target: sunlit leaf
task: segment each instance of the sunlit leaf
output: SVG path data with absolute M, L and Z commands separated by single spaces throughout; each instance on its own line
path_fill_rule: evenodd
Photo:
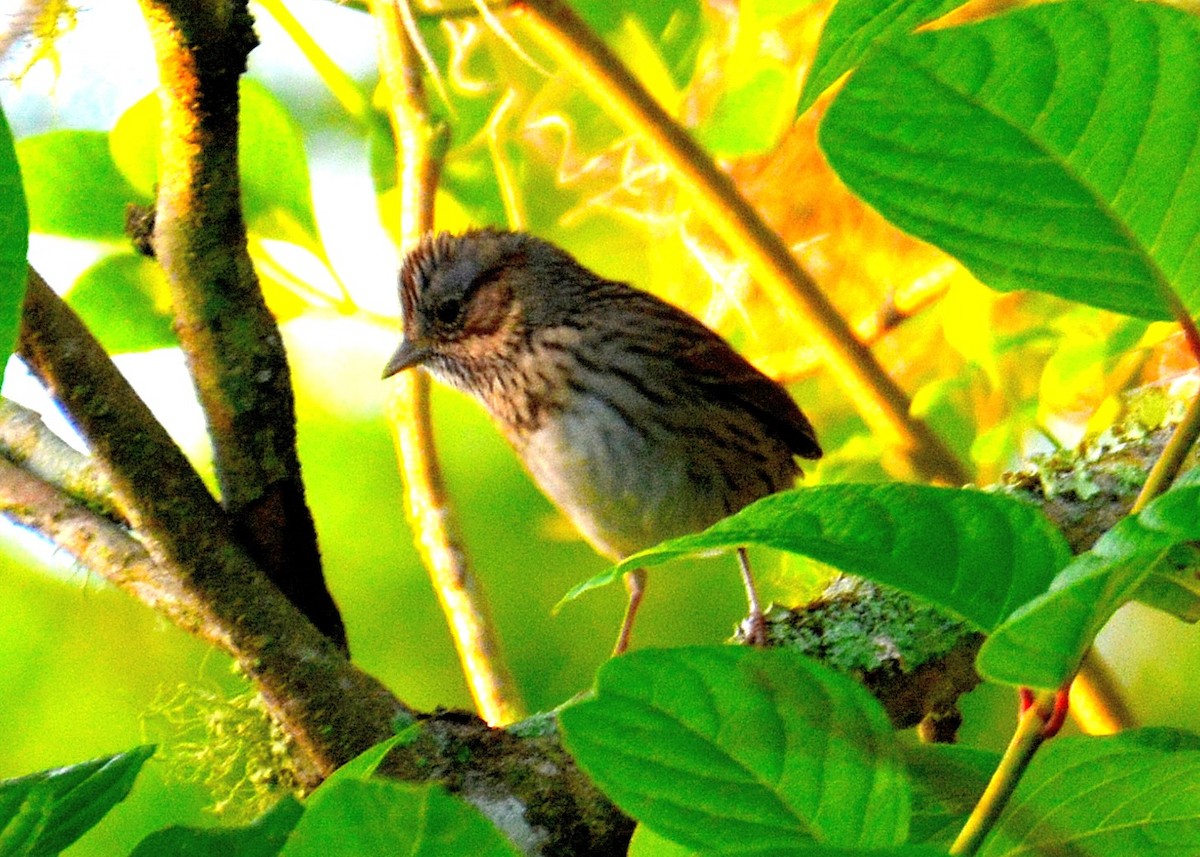
M 720 157 L 736 157 L 765 152 L 773 147 L 790 124 L 797 96 L 796 76 L 782 64 L 763 61 L 759 70 L 746 79 L 724 89 L 707 120 L 696 129 L 696 137 L 710 152 Z
M 849 70 L 857 65 L 878 42 L 908 33 L 920 25 L 933 20 L 964 4 L 967 0 L 909 0 L 905 3 L 894 0 L 840 0 L 831 12 L 824 26 L 815 56 L 806 78 L 799 105 L 799 113 L 807 110 L 823 91 Z
M 422 855 L 478 855 L 482 857 L 515 857 L 519 853 L 478 810 L 434 785 L 421 786 L 381 779 L 364 781 L 345 779 L 319 789 L 310 798 L 304 814 L 281 853 L 286 857 L 356 857 L 391 854 Z
M 1015 857 L 1019 855 L 1071 855 L 1075 857 L 1154 857 L 1200 853 L 1200 738 L 1190 733 L 1163 729 L 1146 729 L 1108 737 L 1065 737 L 1048 743 L 1034 759 L 991 835 L 984 841 L 980 857 Z
M 30 214 L 30 229 L 39 232 L 81 239 L 123 242 L 126 206 L 132 202 L 145 202 L 148 197 L 134 189 L 118 171 L 109 154 L 108 134 L 96 131 L 58 130 L 26 138 L 17 143 L 17 154 L 21 162 Z
M 179 345 L 168 304 L 167 288 L 161 268 L 153 261 L 131 253 L 110 255 L 95 263 L 80 276 L 67 296 L 68 303 L 75 309 L 110 353 L 136 352 Z
M 1066 315 L 1059 323 L 1064 332 L 1056 349 L 1044 366 L 1039 386 L 1038 411 L 1043 415 L 1067 409 L 1081 398 L 1089 404 L 1102 397 L 1111 382 L 1112 372 L 1118 362 L 1136 348 L 1149 326 L 1143 319 L 1121 318 L 1116 325 L 1103 327 L 1087 321 L 1099 315 L 1093 310 L 1077 306 L 1077 312 Z
M 143 764 L 154 752 L 154 746 L 142 746 L 130 751 L 71 766 L 37 773 L 14 779 L 0 781 L 0 855 L 50 855 L 59 853 L 90 829 L 127 796 Z
M 817 0 L 753 0 L 754 12 L 757 19 L 762 25 L 772 25 L 783 19 L 807 9 L 814 5 Z M 743 8 L 751 4 L 743 3 Z
M 704 648 L 638 651 L 610 661 L 601 668 L 595 697 L 567 708 L 559 715 L 567 748 L 607 795 L 628 814 L 676 842 L 711 853 L 788 853 L 788 849 L 817 843 L 843 847 L 888 847 L 906 840 L 910 792 L 893 731 L 879 704 L 855 681 L 791 652 L 708 646 Z
M 976 668 L 994 681 L 1054 690 L 1073 675 L 1096 634 L 1119 607 L 1134 598 L 1150 575 L 1171 561 L 1177 546 L 1200 539 L 1200 485 L 1184 483 L 1148 504 L 1139 514 L 1126 517 L 1101 537 L 1091 550 L 1076 557 L 1054 580 L 1049 591 L 1019 608 L 988 637 L 979 654 Z M 1188 481 L 1197 482 L 1197 471 L 1192 471 Z
M 766 497 L 699 534 L 673 539 L 630 557 L 615 568 L 574 588 L 564 600 L 611 582 L 631 568 L 655 566 L 678 557 L 744 545 L 759 545 L 808 556 L 838 569 L 890 585 L 943 607 L 984 630 L 990 630 L 1014 609 L 1042 592 L 1071 556 L 1063 537 L 1038 509 L 1009 497 L 972 490 L 904 484 L 833 484 L 793 490 Z
M 15 345 L 19 327 L 28 267 L 26 259 L 29 225 L 25 196 L 22 189 L 22 179 L 11 132 L 4 114 L 0 108 L 0 367 L 5 364 Z
M 307 161 L 302 133 L 283 104 L 262 84 L 243 78 L 240 88 L 240 122 L 239 155 L 243 209 L 249 229 L 260 237 L 293 242 L 319 253 L 321 244 L 313 211 Z M 110 145 L 113 159 L 126 179 L 144 195 L 152 195 L 156 184 L 161 110 L 158 95 L 152 92 L 128 109 L 118 120 L 111 133 Z
M 642 30 L 650 43 L 656 45 L 663 65 L 670 71 L 675 87 L 681 88 L 690 80 L 695 64 L 703 28 L 702 4 L 698 0 L 664 3 L 635 3 L 628 0 L 575 0 L 571 5 L 597 33 L 610 41 L 618 54 L 626 63 L 637 55 L 636 51 L 627 54 L 625 48 L 631 46 L 629 26 Z M 630 70 L 640 76 L 642 70 L 635 62 Z
M 276 857 L 303 813 L 303 806 L 288 794 L 251 824 L 240 827 L 192 827 L 172 826 L 151 834 L 141 841 L 131 853 L 130 857 L 226 857 Z
M 108 135 L 108 146 L 111 159 L 126 182 L 130 185 L 145 199 L 153 199 L 158 181 L 158 159 L 160 140 L 161 112 L 158 95 L 152 91 L 123 112 Z
M 978 383 L 978 372 L 967 371 L 953 376 L 936 378 L 913 393 L 911 405 L 911 413 L 929 425 L 960 460 L 968 460 L 979 428 L 976 422 L 977 416 L 973 411 L 971 397 L 972 388 Z
M 241 97 L 239 155 L 242 183 L 243 204 L 249 227 L 264 237 L 307 244 L 310 248 L 319 247 L 320 241 L 313 210 L 308 166 L 302 133 L 285 106 L 265 87 L 250 79 L 243 79 L 240 88 Z
M 896 224 L 955 255 L 982 281 L 999 290 L 1034 289 L 1144 318 L 1170 319 L 1175 295 L 1194 312 L 1200 304 L 1200 130 L 1200 74 L 1200 19 L 1170 7 L 1124 0 L 1093 0 L 1034 6 L 968 26 L 921 33 L 881 44 L 854 73 L 825 116 L 820 139 L 831 163 L 848 186 Z

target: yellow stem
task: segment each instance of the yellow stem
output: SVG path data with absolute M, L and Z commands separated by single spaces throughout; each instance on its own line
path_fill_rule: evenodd
M 1044 726 L 1054 705 L 1055 693 L 1038 693 L 1033 703 L 1020 717 L 1017 728 L 1003 756 L 986 789 L 950 850 L 950 855 L 974 855 L 996 823 L 1033 756 L 1045 739 Z
M 416 543 L 445 614 L 479 715 L 493 726 L 506 724 L 524 717 L 523 705 L 500 651 L 480 585 L 471 573 L 443 482 L 433 440 L 427 376 L 419 372 L 405 372 L 393 380 L 387 410 L 406 487 L 406 510 Z M 404 18 L 410 11 L 397 5 L 406 0 L 370 0 L 369 7 L 377 26 L 382 77 L 391 99 L 391 118 L 396 138 L 402 250 L 414 245 L 421 235 L 433 228 L 435 190 L 447 140 L 446 128 L 436 125 L 428 111 L 423 90 L 420 59 L 406 31 Z

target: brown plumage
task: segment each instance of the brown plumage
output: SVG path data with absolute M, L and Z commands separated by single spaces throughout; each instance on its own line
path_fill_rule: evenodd
M 479 399 L 535 480 L 597 550 L 616 560 L 673 536 L 698 531 L 763 496 L 791 487 L 800 470 L 794 458 L 816 459 L 822 454 L 811 424 L 780 385 L 763 375 L 718 336 L 690 315 L 647 293 L 597 276 L 556 246 L 523 233 L 481 230 L 459 235 L 428 236 L 405 259 L 399 279 L 405 338 L 385 369 L 385 377 L 416 365 Z M 616 648 L 624 650 L 645 577 L 639 570 L 628 579 L 632 601 Z M 751 603 L 751 632 L 761 637 L 761 617 L 743 552 L 739 553 Z

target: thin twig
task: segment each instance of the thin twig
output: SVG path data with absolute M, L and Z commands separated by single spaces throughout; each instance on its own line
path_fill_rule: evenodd
M 182 578 L 158 565 L 150 556 L 146 548 L 121 525 L 83 505 L 56 486 L 4 458 L 0 458 L 0 513 L 17 523 L 44 536 L 87 568 L 131 594 L 141 602 L 184 626 L 211 625 L 209 611 L 182 582 Z M 227 649 L 228 636 L 218 632 L 208 636 L 218 637 Z
M 144 583 L 131 578 L 121 585 L 142 597 L 139 585 L 167 595 L 149 601 L 187 631 L 216 643 L 232 655 L 259 688 L 271 712 L 304 754 L 301 776 L 313 784 L 363 750 L 391 735 L 393 720 L 411 712 L 374 679 L 350 665 L 332 641 L 311 625 L 265 576 L 236 540 L 225 511 L 215 502 L 195 470 L 72 310 L 30 269 L 17 351 L 71 417 L 111 485 L 118 507 L 124 511 L 156 569 Z
M 688 193 L 706 221 L 721 235 L 735 256 L 746 259 L 752 273 L 770 298 L 787 313 L 823 351 L 826 364 L 869 426 L 897 447 L 916 474 L 953 484 L 963 484 L 968 478 L 963 465 L 927 425 L 911 415 L 909 398 L 886 373 L 798 263 L 778 234 L 771 230 L 725 174 L 679 124 L 672 119 L 570 7 L 559 0 L 519 0 L 510 9 L 561 66 L 577 78 L 596 103 L 648 146 L 655 156 L 670 167 L 676 180 Z
M 855 334 L 864 345 L 871 347 L 903 324 L 931 307 L 944 297 L 949 287 L 948 281 L 956 266 L 948 264 L 927 274 L 908 286 L 902 293 L 888 293 L 877 308 L 854 325 Z M 794 383 L 819 371 L 823 366 L 822 355 L 814 348 L 800 350 L 792 354 L 756 360 L 756 365 L 771 377 L 783 384 Z
M 230 514 L 239 539 L 281 591 L 340 647 L 346 647 L 345 628 L 324 581 L 313 520 L 305 499 L 296 447 L 295 416 L 289 369 L 278 327 L 265 303 L 248 251 L 238 172 L 239 80 L 256 39 L 245 0 L 198 4 L 181 0 L 141 0 L 158 63 L 162 117 L 153 247 L 169 284 L 179 337 L 208 425 L 222 502 Z
M 112 488 L 103 472 L 92 459 L 72 447 L 47 427 L 38 413 L 7 399 L 0 399 L 0 455 L 37 477 L 112 519 L 120 517 L 113 497 Z
M 478 711 L 490 725 L 508 724 L 523 716 L 523 707 L 515 684 L 503 660 L 480 584 L 471 572 L 438 465 L 430 417 L 428 380 L 422 372 L 405 372 L 392 383 L 387 410 L 406 486 L 406 511 L 421 554 L 445 614 Z M 427 108 L 422 84 L 420 59 L 407 34 L 400 8 L 407 0 L 370 0 L 371 12 L 377 24 L 382 77 L 390 93 L 392 122 L 396 138 L 402 249 L 413 246 L 420 237 L 434 227 L 433 206 L 439 171 L 447 140 L 445 127 L 435 127 Z

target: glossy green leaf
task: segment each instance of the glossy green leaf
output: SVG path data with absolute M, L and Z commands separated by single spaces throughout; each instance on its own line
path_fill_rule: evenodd
M 281 853 L 286 857 L 361 857 L 365 855 L 405 854 L 414 857 L 440 857 L 444 855 L 477 855 L 481 857 L 515 857 L 519 853 L 498 830 L 473 807 L 434 785 L 419 786 L 381 779 L 363 781 L 346 779 L 320 789 L 310 798 L 305 813 Z
M 73 843 L 127 796 L 143 764 L 154 752 L 154 746 L 143 746 L 124 753 L 0 782 L 0 856 L 27 855 L 34 857 L 56 854 Z
M 1037 508 L 1005 496 L 978 491 L 903 484 L 857 484 L 845 483 L 797 489 L 766 497 L 699 534 L 674 539 L 629 558 L 616 567 L 574 588 L 564 600 L 618 579 L 625 570 L 661 564 L 677 557 L 745 545 L 760 545 L 807 556 L 849 573 L 887 584 L 942 607 L 987 632 L 1018 606 L 1044 592 L 1056 573 L 1070 560 L 1070 553 L 1063 537 Z
M 1151 573 L 1172 561 L 1177 546 L 1200 539 L 1200 485 L 1184 484 L 1153 500 L 1141 513 L 1125 518 L 1100 538 L 1091 550 L 1078 556 L 1054 579 L 1049 591 L 1020 607 L 989 636 L 978 655 L 977 666 L 981 674 L 995 681 L 1044 689 L 1056 689 L 1076 672 L 1082 657 L 1101 628 L 1118 608 L 1135 597 Z
M 125 353 L 177 346 L 164 276 L 160 267 L 153 261 L 132 253 L 123 253 L 105 257 L 88 268 L 78 279 L 66 299 L 110 353 Z
M 854 73 L 825 116 L 819 139 L 832 165 L 850 188 L 900 227 L 954 255 L 983 282 L 998 290 L 1033 289 L 1147 319 L 1172 319 L 1172 304 L 1181 301 L 1193 313 L 1200 308 L 1200 123 L 1200 19 L 1174 8 L 1126 0 L 1092 0 L 1034 6 L 968 26 L 921 33 L 881 44 Z
M 11 132 L 2 109 L 0 109 L 0 367 L 5 365 L 15 346 L 19 328 L 28 268 L 26 261 L 29 225 L 25 196 L 22 187 L 22 177 Z
M 288 794 L 251 824 L 241 827 L 194 828 L 174 826 L 150 834 L 131 852 L 130 857 L 237 857 L 274 857 L 278 855 L 303 813 L 304 807 Z
M 582 767 L 623 811 L 673 841 L 711 853 L 779 853 L 813 844 L 860 848 L 885 847 L 903 843 L 908 829 L 909 787 L 892 728 L 878 703 L 856 682 L 794 653 L 729 647 L 638 651 L 610 661 L 601 668 L 595 697 L 565 709 L 560 715 L 565 744 Z
M 126 241 L 124 230 L 126 206 L 132 202 L 145 202 L 148 197 L 134 189 L 118 171 L 109 154 L 108 134 L 96 131 L 59 130 L 28 137 L 18 142 L 17 147 L 29 205 L 30 227 L 33 231 L 81 239 L 120 242 Z
M 830 13 L 823 28 L 816 52 L 806 78 L 800 99 L 799 112 L 807 110 L 825 90 L 844 74 L 859 64 L 877 43 L 909 33 L 922 24 L 936 19 L 964 4 L 967 0 L 840 0 Z
M 1059 855 L 1077 857 L 1148 857 L 1200 854 L 1200 738 L 1189 733 L 1163 729 L 1129 731 L 1112 737 L 1060 738 L 1046 744 L 1033 760 L 996 827 L 979 852 L 982 857 L 1015 857 L 1019 855 Z
M 241 174 L 242 203 L 248 229 L 260 236 L 299 244 L 320 254 L 320 239 L 313 210 L 308 168 L 303 137 L 298 126 L 282 103 L 262 84 L 243 77 L 240 88 L 240 134 L 238 150 Z M 111 133 L 110 145 L 113 159 L 120 171 L 131 184 L 144 194 L 151 195 L 157 181 L 161 110 L 157 94 L 151 93 L 129 108 L 118 120 Z

